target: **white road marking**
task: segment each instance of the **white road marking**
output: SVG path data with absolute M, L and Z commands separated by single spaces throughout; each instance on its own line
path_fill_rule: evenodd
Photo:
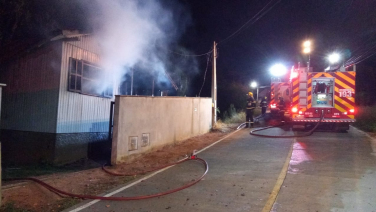
M 162 169 L 157 171 L 151 174 L 136 181 L 130 184 L 120 188 L 116 190 L 105 195 L 103 196 L 105 197 L 109 197 L 124 190 L 133 186 L 149 178 L 150 178 L 155 175 L 172 167 L 172 166 Z M 77 212 L 90 206 L 100 201 L 101 200 L 94 200 L 90 202 L 75 209 L 70 211 L 71 212 Z M 183 160 L 186 158 L 182 159 Z
M 166 170 L 174 166 L 171 166 L 157 171 L 132 183 L 116 190 L 105 195 L 104 196 L 104 197 L 108 197 L 118 193 L 135 185 L 147 179 L 152 177 L 157 174 Z M 77 212 L 82 210 L 86 208 L 91 206 L 100 201 L 101 200 L 93 200 L 81 206 L 69 211 L 70 212 Z M 196 152 L 198 154 L 204 151 L 218 143 L 232 135 L 237 132 L 241 130 L 242 129 L 239 129 L 229 134 L 221 139 L 206 147 Z M 182 159 L 178 161 L 181 161 L 187 159 L 185 158 Z

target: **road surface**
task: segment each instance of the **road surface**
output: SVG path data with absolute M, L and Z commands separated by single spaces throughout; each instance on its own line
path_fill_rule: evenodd
M 190 211 L 298 211 L 376 211 L 376 155 L 371 147 L 372 141 L 369 137 L 353 128 L 347 133 L 315 132 L 312 136 L 300 138 L 266 138 L 249 135 L 249 129 L 243 129 L 238 131 L 197 155 L 209 163 L 209 172 L 202 181 L 190 188 L 165 196 L 151 199 L 121 202 L 109 201 L 96 201 L 88 200 L 66 211 L 78 212 L 98 211 Z M 152 194 L 177 187 L 199 177 L 204 171 L 202 165 L 194 161 L 190 161 L 173 167 L 132 185 L 127 187 L 122 186 L 113 190 L 118 192 L 112 196 L 131 196 Z M 290 129 L 273 128 L 263 132 L 270 135 L 295 135 Z

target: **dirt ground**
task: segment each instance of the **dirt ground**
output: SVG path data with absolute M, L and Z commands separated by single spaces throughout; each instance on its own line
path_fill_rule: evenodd
M 144 154 L 126 163 L 112 167 L 111 170 L 121 173 L 131 173 L 149 170 L 154 167 L 158 167 L 166 164 L 175 162 L 190 154 L 195 150 L 199 150 L 213 143 L 236 129 L 238 125 L 235 124 L 231 125 L 223 125 L 217 130 L 176 143 L 172 145 L 165 146 L 152 152 Z M 72 206 L 83 200 L 79 199 L 74 199 L 67 197 L 63 197 L 56 194 L 33 182 L 16 182 L 10 185 L 3 186 L 2 193 L 2 206 L 0 211 L 29 211 L 33 212 L 42 211 L 61 211 Z M 36 177 L 55 187 L 65 191 L 77 194 L 86 194 L 95 195 L 100 194 L 119 185 L 126 183 L 141 176 L 121 177 L 111 176 L 102 171 L 100 167 L 92 169 L 69 173 L 57 173 L 50 175 L 40 176 Z

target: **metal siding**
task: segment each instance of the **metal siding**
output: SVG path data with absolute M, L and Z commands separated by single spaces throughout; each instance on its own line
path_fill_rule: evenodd
M 55 43 L 38 49 L 9 63 L 2 72 L 0 80 L 8 85 L 4 90 L 2 126 L 2 129 L 38 132 L 56 133 L 56 125 L 59 83 L 59 75 L 61 59 L 61 43 Z
M 101 52 L 100 51 L 99 43 L 95 41 L 95 37 L 94 37 L 90 35 L 86 35 L 86 36 L 77 37 L 80 39 L 77 41 L 68 41 L 64 43 L 68 43 L 72 45 L 80 48 L 85 50 L 87 51 L 82 54 L 89 54 L 93 53 L 97 55 L 100 55 Z
M 90 36 L 83 36 L 80 41 L 75 41 L 63 42 L 62 59 L 61 69 L 60 88 L 59 103 L 58 110 L 57 133 L 70 133 L 93 132 L 108 132 L 110 112 L 111 99 L 91 96 L 68 91 L 68 75 L 69 57 L 86 60 L 86 61 L 98 64 L 100 59 L 98 54 L 93 52 L 99 52 L 98 46 Z

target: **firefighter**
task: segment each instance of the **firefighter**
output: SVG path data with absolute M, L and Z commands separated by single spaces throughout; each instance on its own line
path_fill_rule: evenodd
M 285 102 L 283 98 L 284 97 L 279 97 L 279 101 L 278 105 L 279 111 L 279 115 L 280 115 L 283 120 L 284 118 L 285 106 Z
M 248 93 L 248 94 L 246 110 L 246 128 L 251 127 L 253 127 L 254 121 L 253 116 L 254 110 L 256 106 L 256 105 L 255 101 L 253 97 L 253 93 L 251 92 Z
M 285 110 L 285 103 L 283 97 L 279 97 L 279 101 L 278 106 L 280 110 Z
M 262 112 L 262 114 L 265 114 L 266 113 L 266 109 L 268 104 L 266 95 L 261 102 Z

